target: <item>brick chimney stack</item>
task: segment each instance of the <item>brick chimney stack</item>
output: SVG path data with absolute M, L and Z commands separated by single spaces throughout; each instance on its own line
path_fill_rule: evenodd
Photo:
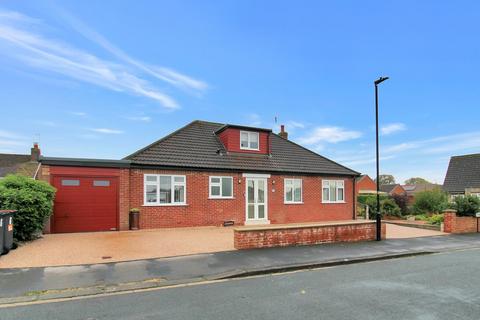
M 39 146 L 37 142 L 34 142 L 33 147 L 31 149 L 31 161 L 39 162 L 38 161 L 40 157 L 41 153 Z
M 285 125 L 281 125 L 280 128 L 281 126 L 281 131 L 279 132 L 279 136 L 281 136 L 283 138 L 288 140 L 288 132 L 285 131 Z

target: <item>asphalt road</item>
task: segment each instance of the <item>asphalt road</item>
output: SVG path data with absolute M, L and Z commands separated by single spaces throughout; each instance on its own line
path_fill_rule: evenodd
M 408 258 L 334 267 L 316 270 L 229 280 L 222 282 L 128 294 L 7 308 L 0 309 L 0 320 L 16 319 L 170 319 L 290 319 L 419 319 L 423 320 L 438 319 L 480 319 L 480 249 Z

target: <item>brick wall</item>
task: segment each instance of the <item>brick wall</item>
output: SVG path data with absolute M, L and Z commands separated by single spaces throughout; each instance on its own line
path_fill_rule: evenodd
M 221 132 L 218 136 L 220 140 L 221 140 L 227 151 L 236 152 L 247 153 L 268 154 L 270 151 L 269 133 L 262 131 L 255 131 L 259 133 L 259 150 L 246 150 L 240 148 L 240 132 L 245 130 L 234 128 L 228 128 Z
M 474 233 L 478 232 L 477 226 L 478 218 L 474 217 L 458 217 L 455 210 L 444 210 L 444 232 L 451 233 Z
M 363 190 L 374 191 L 376 190 L 376 183 L 368 176 L 363 176 L 362 179 L 359 180 L 356 185 L 356 192 L 358 193 Z
M 238 228 L 234 230 L 234 248 L 239 249 L 266 248 L 271 247 L 320 244 L 321 243 L 369 241 L 376 239 L 376 231 L 375 222 L 353 222 L 341 224 L 316 224 L 296 226 L 273 226 L 250 228 Z M 385 223 L 382 223 L 382 239 L 385 239 L 386 232 Z
M 240 173 L 157 170 L 130 169 L 130 207 L 140 207 L 140 228 L 182 227 L 197 226 L 220 226 L 225 221 L 234 221 L 237 226 L 245 223 L 245 180 Z M 353 178 L 326 177 L 322 179 L 340 179 L 345 181 L 345 203 L 327 204 L 321 202 L 321 184 L 322 178 L 317 176 L 295 176 L 273 175 L 267 180 L 268 200 L 268 217 L 271 223 L 277 224 L 282 223 L 346 220 L 353 219 Z M 162 174 L 177 174 L 186 175 L 186 205 L 166 206 L 144 206 L 143 183 L 145 173 Z M 233 199 L 209 199 L 209 179 L 211 175 L 220 176 L 233 176 Z M 303 179 L 303 204 L 284 204 L 284 181 L 286 177 L 290 178 L 295 177 Z
M 129 224 L 128 220 L 130 208 L 140 208 L 140 227 L 144 229 L 167 227 L 220 226 L 226 221 L 233 221 L 237 225 L 243 225 L 245 221 L 245 196 L 246 180 L 241 173 L 158 170 L 130 169 L 106 169 L 98 170 L 91 168 L 49 166 L 43 165 L 38 178 L 50 182 L 51 175 L 68 173 L 80 175 L 97 174 L 119 176 L 118 224 L 119 230 L 128 230 Z M 272 224 L 325 221 L 353 219 L 353 178 L 334 177 L 271 175 L 267 180 L 268 218 Z M 145 173 L 164 174 L 177 174 L 186 175 L 186 205 L 160 206 L 144 206 L 144 177 Z M 209 199 L 209 179 L 211 175 L 233 177 L 233 199 Z M 345 187 L 345 203 L 322 203 L 322 179 L 343 180 Z M 303 204 L 284 204 L 284 178 L 301 178 L 303 182 Z M 50 231 L 50 221 L 45 228 L 46 233 Z

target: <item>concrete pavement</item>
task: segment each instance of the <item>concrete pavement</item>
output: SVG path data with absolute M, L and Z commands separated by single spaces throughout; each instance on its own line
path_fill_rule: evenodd
M 480 247 L 480 234 L 470 234 L 468 235 L 453 235 L 433 237 L 388 240 L 380 242 L 345 243 L 327 244 L 312 246 L 276 248 L 212 253 L 170 258 L 153 259 L 125 262 L 103 264 L 61 267 L 6 269 L 0 270 L 0 303 L 5 303 L 22 300 L 28 301 L 56 297 L 65 297 L 139 288 L 163 286 L 236 276 L 275 269 L 279 270 L 363 260 L 426 252 L 437 252 Z
M 51 319 L 173 319 L 263 319 L 267 320 L 290 319 L 307 319 L 408 320 L 412 319 L 478 320 L 480 312 L 480 278 L 477 273 L 480 262 L 480 249 L 466 250 L 408 258 L 326 268 L 309 271 L 263 276 L 190 286 L 143 292 L 66 301 L 0 309 L 1 320 L 34 319 L 42 320 Z
M 196 227 L 194 228 L 168 228 L 133 231 L 82 233 L 60 234 L 52 234 L 44 235 L 43 238 L 26 244 L 13 251 L 9 255 L 0 257 L 0 268 L 20 268 L 43 267 L 77 265 L 84 264 L 95 264 L 167 257 L 234 250 L 233 239 L 233 228 L 217 227 Z M 442 235 L 440 232 L 387 224 L 386 229 L 387 239 Z

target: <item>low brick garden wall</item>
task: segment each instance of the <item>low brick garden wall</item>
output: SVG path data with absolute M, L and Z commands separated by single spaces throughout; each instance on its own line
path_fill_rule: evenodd
M 375 221 L 355 221 L 344 221 L 316 223 L 258 226 L 249 226 L 239 227 L 234 229 L 234 248 L 239 249 L 263 248 L 285 246 L 310 245 L 323 243 L 368 241 L 375 240 L 376 236 L 376 228 Z M 385 223 L 382 222 L 382 239 L 385 239 L 386 232 Z
M 444 232 L 451 233 L 474 233 L 478 232 L 478 218 L 474 217 L 461 217 L 457 216 L 455 210 L 444 210 Z

